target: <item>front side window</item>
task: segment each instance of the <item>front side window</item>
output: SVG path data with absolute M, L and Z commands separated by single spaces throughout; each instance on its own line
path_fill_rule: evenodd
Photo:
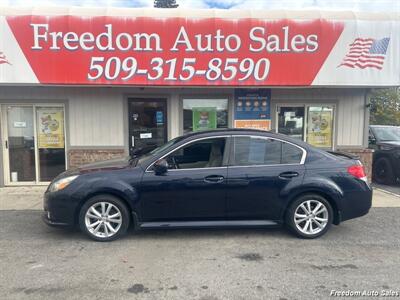
M 259 138 L 255 137 L 235 137 L 233 145 L 233 165 L 238 166 L 261 165 L 293 164 L 300 163 L 302 158 L 303 153 L 301 149 L 291 144 L 272 139 Z
M 169 167 L 169 169 L 191 169 L 198 168 L 221 167 L 223 164 L 223 160 L 225 148 L 226 140 L 225 138 L 212 138 L 196 141 L 178 149 L 166 157 Z

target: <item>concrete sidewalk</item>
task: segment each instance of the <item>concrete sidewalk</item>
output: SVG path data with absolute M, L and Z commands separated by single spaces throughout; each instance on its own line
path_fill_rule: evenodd
M 34 186 L 30 187 L 10 187 L 0 188 L 0 210 L 43 210 L 42 197 L 47 187 L 43 186 Z M 380 189 L 374 189 L 373 203 L 373 207 L 400 207 L 400 196 Z

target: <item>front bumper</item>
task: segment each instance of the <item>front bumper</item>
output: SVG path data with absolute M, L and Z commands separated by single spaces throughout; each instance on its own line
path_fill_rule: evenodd
M 51 192 L 53 193 L 46 192 L 44 195 L 43 204 L 44 212 L 42 218 L 45 223 L 50 226 L 68 226 L 73 227 L 76 222 L 76 215 L 77 201 L 70 197 L 70 195 L 62 191 L 58 192 Z
M 45 211 L 44 213 L 43 211 L 42 218 L 43 222 L 49 226 L 54 227 L 71 227 L 71 225 L 67 223 L 65 223 L 53 221 L 49 218 L 51 218 L 50 213 Z

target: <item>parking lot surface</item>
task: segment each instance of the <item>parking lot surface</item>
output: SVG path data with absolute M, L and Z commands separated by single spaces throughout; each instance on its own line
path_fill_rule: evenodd
M 400 208 L 373 208 L 369 215 L 334 226 L 329 233 L 317 240 L 301 240 L 293 237 L 283 229 L 181 230 L 132 232 L 123 239 L 110 243 L 92 242 L 78 232 L 49 228 L 40 221 L 40 211 L 0 211 L 0 299 L 198 299 L 205 300 L 228 299 L 322 299 L 330 297 L 331 290 L 387 290 L 400 291 Z

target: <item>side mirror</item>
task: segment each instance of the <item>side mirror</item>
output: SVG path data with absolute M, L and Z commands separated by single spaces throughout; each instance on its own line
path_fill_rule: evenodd
M 376 139 L 373 137 L 369 137 L 369 144 L 374 145 L 376 144 Z
M 158 175 L 164 175 L 168 170 L 168 163 L 165 159 L 161 159 L 157 161 L 156 161 L 153 166 L 155 174 Z

